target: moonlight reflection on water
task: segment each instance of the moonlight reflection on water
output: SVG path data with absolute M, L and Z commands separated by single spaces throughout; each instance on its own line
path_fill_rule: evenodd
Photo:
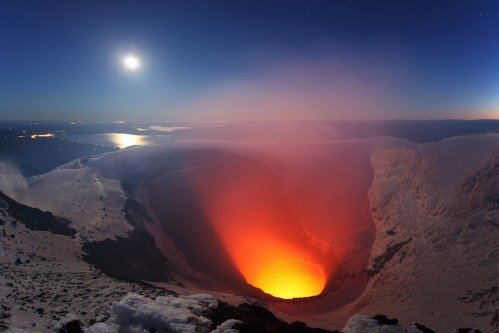
M 110 136 L 109 137 L 109 141 L 116 146 L 120 148 L 124 148 L 132 146 L 143 145 L 149 144 L 149 141 L 146 136 L 138 135 L 122 133 L 110 133 L 106 135 Z

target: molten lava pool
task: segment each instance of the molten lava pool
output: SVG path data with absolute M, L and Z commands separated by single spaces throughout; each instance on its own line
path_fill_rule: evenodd
M 225 247 L 238 270 L 249 284 L 273 296 L 286 299 L 319 295 L 323 290 L 327 282 L 326 270 L 315 248 L 292 243 L 280 234 L 273 232 L 272 227 L 266 228 L 253 224 L 240 225 L 236 222 L 232 224 L 233 228 L 225 228 L 220 230 L 219 234 Z
M 260 249 L 244 256 L 251 264 L 240 263 L 238 267 L 248 283 L 256 287 L 273 296 L 286 299 L 315 296 L 320 294 L 326 285 L 327 277 L 323 268 L 319 263 L 315 262 L 305 254 L 298 251 L 285 244 L 280 244 L 276 241 L 270 243 Z

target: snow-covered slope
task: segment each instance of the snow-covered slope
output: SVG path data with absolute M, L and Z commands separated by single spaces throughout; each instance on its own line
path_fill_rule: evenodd
M 435 143 L 420 145 L 407 149 L 398 149 L 379 151 L 372 156 L 375 174 L 370 193 L 370 199 L 376 230 L 376 235 L 369 268 L 370 282 L 365 292 L 350 313 L 376 314 L 382 309 L 384 314 L 398 318 L 403 321 L 412 320 L 423 322 L 440 331 L 451 331 L 459 327 L 474 327 L 490 333 L 498 328 L 497 300 L 498 296 L 499 214 L 499 135 L 489 135 L 449 139 Z
M 2 332 L 9 328 L 25 329 L 29 332 L 46 332 L 51 330 L 55 322 L 68 318 L 77 317 L 86 324 L 93 320 L 116 299 L 130 292 L 138 293 L 148 297 L 169 294 L 167 290 L 120 281 L 106 276 L 83 260 L 84 254 L 78 241 L 74 236 L 74 231 L 51 214 L 19 204 L 0 193 L 0 331 Z
M 119 181 L 103 177 L 97 169 L 86 167 L 77 160 L 36 178 L 32 179 L 28 182 L 29 190 L 23 194 L 18 194 L 17 198 L 27 205 L 49 211 L 56 215 L 67 219 L 72 222 L 72 227 L 78 230 L 78 237 L 95 241 L 127 235 L 133 228 L 126 222 L 123 210 L 126 198 Z
M 330 305 L 341 298 L 333 283 L 327 294 L 314 299 L 278 303 L 263 297 L 259 302 L 289 322 L 300 319 L 316 327 L 335 329 L 343 327 L 351 316 L 346 332 L 402 332 L 416 330 L 411 325 L 418 322 L 440 331 L 452 331 L 460 327 L 478 328 L 485 332 L 497 330 L 499 315 L 497 311 L 497 271 L 499 247 L 499 134 L 449 139 L 431 144 L 415 144 L 393 140 L 365 140 L 365 152 L 370 153 L 373 174 L 368 196 L 375 232 L 367 267 L 357 265 L 336 281 L 347 285 L 350 277 L 368 282 L 357 289 L 355 298 L 334 307 Z M 174 154 L 191 149 L 192 143 L 174 145 L 162 145 L 124 150 L 86 161 L 76 161 L 26 182 L 13 174 L 0 178 L 0 191 L 4 185 L 23 204 L 51 211 L 38 223 L 38 218 L 23 220 L 22 215 L 41 216 L 41 211 L 26 213 L 30 207 L 15 206 L 23 212 L 18 215 L 9 211 L 9 199 L 0 200 L 1 238 L 0 308 L 3 316 L 0 328 L 17 327 L 45 331 L 72 313 L 88 328 L 99 315 L 99 304 L 110 304 L 131 291 L 149 297 L 143 304 L 156 308 L 155 298 L 161 293 L 175 297 L 164 289 L 148 287 L 130 281 L 164 281 L 155 285 L 187 294 L 210 292 L 219 295 L 236 291 L 216 282 L 208 273 L 196 269 L 165 230 L 149 205 L 148 196 L 146 185 L 151 174 L 165 176 L 163 168 L 167 166 L 176 171 Z M 223 143 L 223 148 L 264 156 L 277 152 L 276 160 L 294 157 L 296 145 L 250 145 Z M 380 313 L 399 320 L 406 328 L 383 327 L 369 317 Z M 226 296 L 227 302 L 236 305 L 250 298 L 243 293 L 237 296 Z M 121 326 L 117 317 L 106 323 L 112 329 Z M 200 326 L 213 331 L 223 321 L 210 320 L 218 325 Z M 300 149 L 312 152 L 314 144 L 301 144 Z M 179 182 L 178 172 L 170 172 L 167 176 Z M 270 170 L 278 172 L 279 163 L 269 165 Z M 192 204 L 177 208 L 192 211 Z M 169 269 L 177 281 L 169 281 Z M 207 142 L 195 147 L 211 148 Z M 234 313 L 232 308 L 224 308 L 225 313 Z M 177 187 L 167 192 L 175 196 Z M 331 228 L 331 234 L 341 230 Z M 353 316 L 359 313 L 368 317 Z M 361 147 L 353 144 L 349 148 Z
M 50 213 L 23 205 L 0 193 L 0 332 L 84 332 L 98 333 L 139 332 L 195 332 L 234 333 L 233 325 L 242 325 L 245 332 L 326 332 L 308 328 L 302 323 L 288 324 L 278 319 L 266 309 L 250 304 L 235 307 L 219 301 L 209 294 L 184 296 L 145 284 L 128 283 L 108 277 L 84 261 L 80 245 L 71 228 Z

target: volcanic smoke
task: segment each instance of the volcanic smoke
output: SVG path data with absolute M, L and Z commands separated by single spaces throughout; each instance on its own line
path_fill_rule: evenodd
M 325 264 L 323 249 L 311 239 L 295 220 L 288 203 L 284 200 L 278 179 L 263 166 L 253 160 L 239 159 L 232 161 L 228 159 L 217 168 L 210 169 L 210 177 L 201 176 L 200 187 L 203 201 L 214 228 L 224 247 L 238 270 L 248 283 L 276 297 L 288 299 L 292 298 L 316 296 L 322 292 L 328 280 Z

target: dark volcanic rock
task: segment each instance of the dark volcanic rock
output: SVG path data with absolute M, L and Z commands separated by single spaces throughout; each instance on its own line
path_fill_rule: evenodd
M 7 212 L 10 216 L 21 222 L 29 229 L 39 231 L 48 231 L 56 234 L 60 234 L 72 237 L 74 237 L 76 231 L 60 221 L 50 212 L 45 212 L 39 209 L 26 206 L 15 201 L 0 191 L 0 201 L 4 202 L 8 205 Z
M 436 332 L 429 328 L 424 325 L 416 323 L 415 324 L 413 324 L 417 327 L 416 328 L 424 333 L 436 333 Z
M 103 241 L 84 243 L 83 249 L 86 253 L 84 259 L 109 276 L 119 279 L 132 282 L 151 281 L 167 281 L 171 280 L 170 269 L 166 260 L 156 246 L 153 238 L 146 230 L 144 223 L 148 223 L 152 220 L 140 203 L 132 198 L 128 198 L 125 204 L 126 220 L 135 228 L 128 238 L 119 237 L 115 240 L 107 239 Z
M 59 330 L 59 333 L 83 333 L 82 323 L 78 320 L 73 320 L 69 322 L 64 324 Z
M 219 301 L 219 306 L 215 309 L 203 315 L 212 321 L 212 329 L 214 329 L 223 322 L 230 319 L 235 319 L 242 322 L 237 324 L 232 327 L 242 333 L 258 333 L 262 332 L 283 333 L 296 333 L 305 332 L 316 333 L 337 332 L 339 331 L 328 331 L 323 329 L 307 327 L 305 323 L 297 321 L 290 324 L 280 320 L 269 310 L 260 306 L 248 304 L 242 304 L 236 307 Z
M 370 276 L 371 277 L 375 275 L 381 271 L 381 270 L 385 265 L 387 263 L 393 258 L 396 253 L 402 249 L 405 245 L 409 243 L 412 239 L 407 239 L 409 240 L 405 241 L 391 245 L 388 247 L 383 255 L 374 258 L 374 263 L 371 269 L 366 270 L 369 277 Z
M 386 316 L 384 315 L 375 315 L 375 316 L 371 318 L 375 319 L 379 324 L 380 325 L 398 325 L 398 319 L 394 318 L 395 319 L 390 319 Z

